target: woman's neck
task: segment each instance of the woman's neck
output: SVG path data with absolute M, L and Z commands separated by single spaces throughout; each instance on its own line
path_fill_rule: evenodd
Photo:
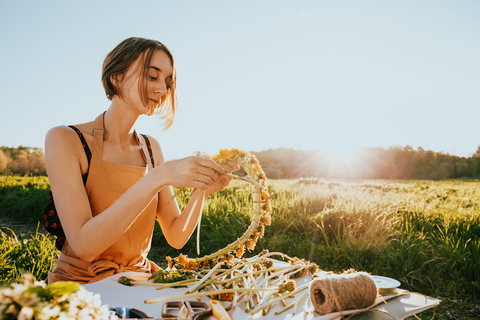
M 104 140 L 114 144 L 123 145 L 135 143 L 135 139 L 133 137 L 134 125 L 140 114 L 131 108 L 124 103 L 116 103 L 113 101 L 111 105 L 107 110 L 104 117 L 104 121 L 105 135 Z

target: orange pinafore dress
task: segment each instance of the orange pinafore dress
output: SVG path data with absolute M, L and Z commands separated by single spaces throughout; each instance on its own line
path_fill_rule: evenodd
M 160 270 L 158 266 L 147 258 L 151 243 L 156 214 L 158 199 L 157 194 L 123 235 L 114 243 L 91 262 L 82 261 L 74 252 L 70 246 L 67 238 L 62 248 L 61 253 L 53 258 L 55 265 L 48 273 L 48 284 L 58 281 L 73 281 L 81 283 L 90 283 L 98 281 L 114 274 L 131 271 L 150 273 Z M 93 217 L 100 214 L 111 205 L 152 168 L 145 143 L 142 137 L 134 133 L 137 141 L 141 147 L 142 153 L 147 165 L 143 167 L 138 167 L 104 161 L 102 161 L 104 128 L 103 113 L 95 121 L 93 150 L 87 179 L 85 187 L 90 203 Z M 108 226 L 105 226 L 104 232 L 108 232 Z

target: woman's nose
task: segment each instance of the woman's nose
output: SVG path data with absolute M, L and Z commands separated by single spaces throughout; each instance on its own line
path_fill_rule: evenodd
M 165 82 L 163 81 L 158 81 L 155 87 L 155 93 L 159 94 L 164 95 L 167 93 L 167 87 Z

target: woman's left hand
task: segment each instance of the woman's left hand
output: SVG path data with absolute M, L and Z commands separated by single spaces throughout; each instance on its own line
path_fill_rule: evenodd
M 211 185 L 211 186 L 207 188 L 207 195 L 209 195 L 219 191 L 223 189 L 229 184 L 232 179 L 232 177 L 226 174 L 222 174 L 217 177 L 219 178 Z M 240 169 L 240 165 L 235 162 L 231 161 L 226 165 L 222 165 L 224 168 L 226 173 L 230 173 L 234 171 L 236 171 Z

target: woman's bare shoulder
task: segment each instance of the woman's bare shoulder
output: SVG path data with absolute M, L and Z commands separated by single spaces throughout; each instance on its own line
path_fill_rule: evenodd
M 75 133 L 72 129 L 65 125 L 62 125 L 51 128 L 47 133 L 45 138 L 46 148 L 50 142 L 58 142 L 71 139 Z
M 88 161 L 81 141 L 77 133 L 71 128 L 65 125 L 62 125 L 51 128 L 47 133 L 45 139 L 45 159 L 48 173 L 50 174 L 55 171 L 55 167 L 59 168 L 62 164 L 64 167 L 71 166 L 76 167 L 80 166 L 82 174 L 88 170 Z M 75 125 L 83 134 L 88 145 L 91 144 L 88 134 L 84 131 L 86 127 L 82 125 Z M 71 160 L 75 158 L 75 162 Z
M 68 142 L 74 139 L 78 139 L 78 136 L 73 129 L 66 125 L 60 125 L 50 129 L 47 133 L 45 138 L 46 148 L 48 143 L 52 140 L 59 142 L 63 141 Z M 91 135 L 91 131 L 93 127 L 93 122 L 89 122 L 85 123 L 72 125 L 79 130 L 80 130 L 84 137 L 88 140 L 88 136 Z

